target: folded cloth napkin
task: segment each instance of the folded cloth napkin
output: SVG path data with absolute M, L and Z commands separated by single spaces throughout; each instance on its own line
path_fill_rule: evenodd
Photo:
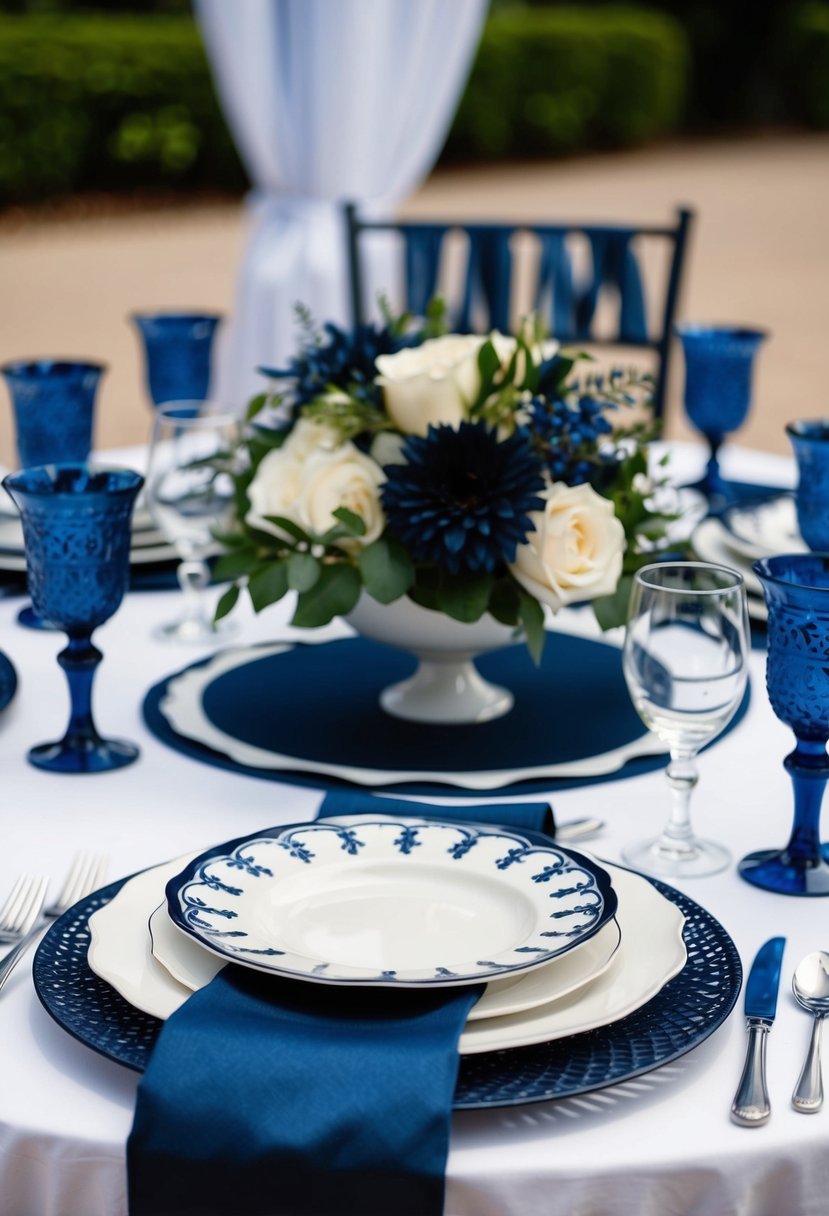
M 317 813 L 318 819 L 360 814 L 376 814 L 399 815 L 441 820 L 493 823 L 540 832 L 551 837 L 555 835 L 555 823 L 553 809 L 549 803 L 531 803 L 505 802 L 470 805 L 441 805 L 406 799 L 383 797 L 360 791 L 332 791 L 326 795 Z
M 457 1043 L 469 1011 L 484 989 L 482 984 L 448 989 L 365 989 L 293 981 L 230 964 L 190 999 L 163 1025 L 138 1090 L 134 1123 L 127 1147 L 129 1216 L 389 1216 L 442 1216 L 452 1103 L 459 1064 Z M 548 804 L 488 804 L 445 808 L 430 804 L 346 793 L 327 796 L 321 814 L 389 813 L 503 823 L 530 828 L 553 824 Z

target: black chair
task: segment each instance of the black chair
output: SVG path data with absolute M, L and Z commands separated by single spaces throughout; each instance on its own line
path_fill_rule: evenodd
M 449 323 L 454 332 L 485 331 L 491 327 L 509 333 L 514 314 L 513 297 L 523 240 L 524 264 L 530 267 L 527 305 L 521 312 L 536 311 L 548 321 L 551 334 L 566 345 L 648 349 L 655 353 L 653 408 L 657 417 L 663 414 L 673 327 L 693 211 L 678 208 L 675 225 L 666 227 L 577 223 L 400 222 L 362 220 L 353 204 L 345 204 L 352 321 L 356 325 L 368 320 L 364 286 L 365 237 L 381 232 L 400 235 L 405 261 L 405 298 L 400 305 L 420 316 L 438 291 L 448 242 L 457 233 L 466 250 L 457 278 L 460 289 L 449 303 Z M 664 247 L 660 290 L 646 288 L 639 255 L 646 242 Z

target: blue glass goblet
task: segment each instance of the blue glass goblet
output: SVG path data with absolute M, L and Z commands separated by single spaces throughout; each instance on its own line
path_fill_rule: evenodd
M 94 407 L 98 383 L 106 366 L 96 362 L 47 359 L 25 361 L 20 360 L 7 363 L 0 368 L 9 389 L 14 413 L 19 464 L 23 468 L 46 464 L 56 461 L 81 463 L 87 459 L 92 446 Z
M 0 368 L 8 386 L 14 414 L 16 443 L 19 465 L 24 468 L 57 462 L 85 462 L 92 447 L 95 398 L 100 378 L 106 367 L 100 363 L 78 360 L 48 359 L 18 360 L 7 363 Z M 30 628 L 52 630 L 52 625 L 27 605 L 18 614 L 19 623 Z
M 710 454 L 705 475 L 693 488 L 702 491 L 713 505 L 724 504 L 737 496 L 735 488 L 722 479 L 718 458 L 718 451 L 726 435 L 738 429 L 746 419 L 751 401 L 754 360 L 758 350 L 767 335 L 765 331 L 738 327 L 706 327 L 684 325 L 675 327 L 682 344 L 685 360 L 684 406 L 689 419 L 704 436 L 709 444 Z
M 797 747 L 783 761 L 794 786 L 794 821 L 790 840 L 784 849 L 759 851 L 744 857 L 737 868 L 743 879 L 770 891 L 794 895 L 829 896 L 829 845 L 820 843 L 819 824 L 822 799 L 829 772 L 829 757 L 826 746 L 829 735 L 829 554 L 797 554 L 768 557 L 754 563 L 754 569 L 762 583 L 768 608 L 767 689 L 774 713 L 794 731 Z
M 68 645 L 57 657 L 68 679 L 71 707 L 69 724 L 64 739 L 32 748 L 27 757 L 38 768 L 60 773 L 90 773 L 119 768 L 137 759 L 139 748 L 127 741 L 102 739 L 94 725 L 91 709 L 92 680 L 102 654 L 91 642 L 92 631 L 112 616 L 120 604 L 128 581 L 132 508 L 144 478 L 129 470 L 93 470 L 84 464 L 37 466 L 7 476 L 2 483 L 21 511 L 26 551 L 28 578 L 35 609 L 68 635 Z
M 147 386 L 151 400 L 156 407 L 170 401 L 207 399 L 209 389 L 213 341 L 216 329 L 222 319 L 219 315 L 174 313 L 136 314 L 130 317 L 137 327 L 143 340 Z
M 800 535 L 812 551 L 829 551 L 829 420 L 797 420 L 786 427 L 787 434 L 792 444 L 798 468 L 799 479 L 796 494 L 796 508 Z

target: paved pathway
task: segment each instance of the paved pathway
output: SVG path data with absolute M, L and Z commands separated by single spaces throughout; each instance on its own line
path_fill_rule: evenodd
M 663 222 L 678 203 L 691 203 L 699 215 L 681 313 L 687 319 L 748 324 L 767 328 L 772 335 L 758 362 L 754 408 L 739 440 L 770 451 L 789 450 L 782 428 L 789 418 L 829 413 L 825 390 L 829 289 L 829 136 L 799 135 L 688 144 L 540 164 L 442 171 L 431 178 L 407 207 L 409 214 L 497 217 L 584 217 Z M 137 343 L 125 318 L 131 309 L 178 308 L 232 309 L 235 271 L 244 246 L 245 223 L 242 205 L 230 203 L 96 218 L 0 224 L 0 359 L 41 354 L 87 355 L 104 359 L 110 367 L 99 398 L 97 443 L 102 448 L 144 440 L 151 416 L 142 391 Z M 678 357 L 669 401 L 668 433 L 687 436 L 681 409 L 681 361 Z M 11 419 L 6 404 L 0 406 L 0 462 L 12 461 Z

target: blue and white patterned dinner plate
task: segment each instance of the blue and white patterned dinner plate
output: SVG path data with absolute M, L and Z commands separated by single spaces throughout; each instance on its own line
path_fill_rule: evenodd
M 616 913 L 617 901 L 608 874 L 592 860 L 553 844 L 545 847 L 510 829 L 439 822 L 420 823 L 385 818 L 348 826 L 320 821 L 245 837 L 205 852 L 166 885 L 168 912 L 174 924 L 202 946 L 224 958 L 264 971 L 322 983 L 385 986 L 458 986 L 521 973 L 549 962 L 591 938 Z

